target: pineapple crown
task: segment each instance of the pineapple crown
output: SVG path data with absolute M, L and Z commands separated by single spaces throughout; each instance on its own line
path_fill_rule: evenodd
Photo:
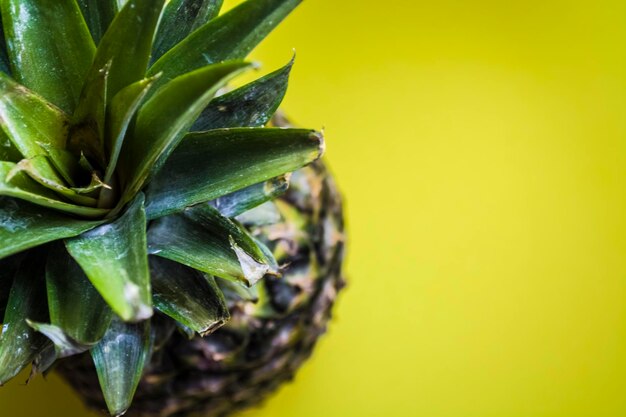
M 251 287 L 266 274 L 279 274 L 274 255 L 235 220 L 237 216 L 283 193 L 288 185 L 288 173 L 316 160 L 323 152 L 322 134 L 309 130 L 265 127 L 284 97 L 293 60 L 275 72 L 223 95 L 217 95 L 232 78 L 254 66 L 242 60 L 302 0 L 249 0 L 220 16 L 221 0 L 0 0 L 0 127 L 0 314 L 4 314 L 0 343 L 0 385 L 10 379 L 32 362 L 34 373 L 46 372 L 57 359 L 90 351 L 110 413 L 118 416 L 127 410 L 153 346 L 154 334 L 150 319 L 155 309 L 176 322 L 180 328 L 204 336 L 229 320 L 229 313 L 215 277 Z

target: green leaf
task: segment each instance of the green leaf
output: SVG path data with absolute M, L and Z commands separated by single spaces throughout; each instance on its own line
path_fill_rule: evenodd
M 265 254 L 243 228 L 224 217 L 215 209 L 207 205 L 202 205 L 189 209 L 182 213 L 164 217 L 154 222 L 151 226 L 148 233 L 148 242 L 150 254 L 166 258 L 219 277 L 236 281 L 240 281 L 249 286 L 253 285 L 267 273 L 275 274 L 279 272 L 270 268 L 271 260 L 267 259 Z
M 25 159 L 19 162 L 10 172 L 7 178 L 8 182 L 12 182 L 12 178 L 18 172 L 24 172 L 31 178 L 46 188 L 53 191 L 77 204 L 92 207 L 96 206 L 97 200 L 80 194 L 74 190 L 65 186 L 62 179 L 58 176 L 56 172 L 49 162 L 47 157 L 41 155 L 30 159 Z
M 101 388 L 111 416 L 119 416 L 124 414 L 130 405 L 144 369 L 150 358 L 153 341 L 151 337 L 149 320 L 136 324 L 125 323 L 115 317 L 104 337 L 91 351 Z
M 288 190 L 289 180 L 287 176 L 281 176 L 271 180 L 253 185 L 218 198 L 209 202 L 211 206 L 216 208 L 224 217 L 235 217 L 279 196 Z
M 36 355 L 48 344 L 47 339 L 28 326 L 26 319 L 47 320 L 47 309 L 44 278 L 44 264 L 40 261 L 41 251 L 33 251 L 22 263 L 15 277 L 11 290 L 3 322 L 2 334 L 0 336 L 0 386 L 15 376 L 36 357 Z
M 191 134 L 187 136 L 169 158 L 163 168 L 153 179 L 148 189 L 146 207 L 148 218 L 153 219 L 182 210 L 186 207 L 212 200 L 243 188 L 298 169 L 318 158 L 324 150 L 324 143 L 321 134 L 311 130 L 267 128 L 244 128 L 240 129 L 223 129 Z
M 0 196 L 0 242 L 0 259 L 37 246 L 53 241 L 76 236 L 97 226 L 100 222 L 81 220 L 66 216 L 54 211 L 44 209 L 20 200 Z
M 120 158 L 121 175 L 128 181 L 122 203 L 126 202 L 141 189 L 152 172 L 165 160 L 204 108 L 222 86 L 250 65 L 242 62 L 229 62 L 208 66 L 184 75 L 168 83 L 148 100 L 139 111 L 133 135 L 126 139 Z
M 196 30 L 211 20 L 215 19 L 219 14 L 225 0 L 195 0 L 195 3 L 200 5 L 199 10 L 193 23 L 191 27 L 190 33 Z
M 167 3 L 162 17 L 154 44 L 152 60 L 156 60 L 195 30 L 217 16 L 224 0 L 172 0 Z
M 187 72 L 210 64 L 230 60 L 242 59 L 276 27 L 302 0 L 249 0 L 201 27 L 159 59 L 149 70 L 149 74 L 164 73 L 159 83 L 165 83 L 169 80 Z
M 24 157 L 29 158 L 46 154 L 40 144 L 49 146 L 59 149 L 64 149 L 68 130 L 69 121 L 63 112 L 23 86 L 17 83 L 5 74 L 0 73 L 0 125 L 14 145 Z
M 89 218 L 96 218 L 101 217 L 108 213 L 108 210 L 81 206 L 63 202 L 57 199 L 54 193 L 38 184 L 32 180 L 22 172 L 15 172 L 16 164 L 8 162 L 0 162 L 0 195 L 21 199 L 41 206 L 46 207 L 63 212 Z M 12 176 L 10 181 L 6 180 L 10 172 Z
M 184 215 L 188 218 L 209 230 L 213 230 L 216 235 L 228 236 L 228 239 L 232 238 L 234 242 L 230 242 L 232 247 L 237 246 L 255 259 L 260 262 L 268 262 L 268 260 L 263 252 L 244 228 L 232 220 L 224 216 L 216 209 L 208 205 L 200 205 L 186 210 Z
M 17 81 L 41 95 L 68 113 L 72 113 L 76 107 L 81 90 L 95 53 L 95 46 L 79 8 L 75 0 L 1 0 L 0 4 L 6 39 L 13 72 Z
M 162 10 L 165 0 L 129 0 L 116 16 L 100 42 L 91 71 L 95 74 L 109 62 L 112 61 L 108 81 L 107 101 L 125 87 L 134 83 L 144 78 L 149 61 L 154 37 L 158 20 Z
M 109 26 L 117 12 L 117 4 L 115 0 L 78 0 L 78 3 L 81 9 L 83 15 L 90 30 L 93 39 L 96 44 L 98 44 L 106 30 Z
M 105 143 L 107 152 L 109 156 L 109 162 L 106 171 L 105 178 L 105 182 L 110 182 L 115 171 L 124 140 L 130 123 L 154 82 L 159 77 L 151 77 L 153 78 L 144 79 L 126 87 L 114 96 L 109 107 L 107 115 L 107 131 L 105 137 Z
M 48 156 L 50 161 L 55 169 L 63 178 L 66 182 L 72 186 L 75 186 L 77 181 L 84 173 L 79 163 L 79 161 L 74 154 L 64 149 L 58 149 L 52 146 L 51 146 L 40 143 L 39 144 L 45 151 Z
M 17 255 L 0 260 L 0 317 L 4 317 L 5 311 L 9 296 L 10 290 L 12 286 L 15 275 L 22 261 L 23 257 L 22 255 Z
M 102 338 L 112 319 L 112 311 L 91 283 L 78 264 L 68 253 L 62 244 L 55 244 L 50 250 L 47 260 L 46 269 L 46 279 L 50 319 L 51 323 L 59 328 L 73 340 L 82 345 L 93 345 Z
M 155 308 L 204 337 L 223 325 L 229 320 L 230 316 L 225 300 L 213 277 L 204 275 L 199 272 L 180 264 L 163 258 L 151 256 L 150 261 L 151 275 Z
M 49 310 L 51 324 L 28 322 L 31 327 L 47 336 L 54 343 L 56 350 L 56 357 L 61 358 L 81 353 L 93 347 L 103 337 L 111 322 L 113 313 L 90 282 L 78 264 L 71 258 L 62 244 L 55 244 L 50 250 L 47 260 L 46 269 L 46 281 Z
M 72 119 L 72 127 L 68 141 L 67 148 L 76 155 L 83 153 L 95 160 L 102 166 L 106 166 L 104 147 L 105 112 L 107 104 L 107 99 L 108 79 L 112 61 L 108 61 L 99 71 L 91 73 L 80 96 L 79 105 L 76 110 Z
M 278 108 L 287 91 L 289 76 L 294 62 L 292 59 L 286 66 L 266 76 L 211 101 L 194 124 L 191 131 L 203 131 L 221 128 L 250 127 L 261 127 L 267 123 Z
M 96 228 L 76 238 L 66 240 L 66 246 L 70 254 L 80 265 L 93 285 L 115 312 L 126 321 L 139 321 L 149 318 L 152 314 L 152 306 L 146 242 L 146 223 L 143 194 L 139 194 L 123 215 L 115 221 Z
M 49 155 L 53 165 L 59 167 L 64 176 L 69 175 L 72 167 L 60 151 L 65 145 L 69 122 L 66 115 L 57 108 L 17 83 L 4 74 L 0 73 L 0 125 L 17 150 L 28 159 L 41 158 L 36 163 L 39 173 L 43 175 L 34 179 L 44 178 L 58 184 L 63 181 L 56 175 L 55 169 L 47 162 L 42 159 Z M 82 204 L 81 198 L 72 200 Z M 72 198 L 71 193 L 68 197 Z

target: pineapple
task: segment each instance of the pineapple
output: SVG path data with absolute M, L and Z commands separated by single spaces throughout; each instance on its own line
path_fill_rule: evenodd
M 254 47 L 299 4 L 302 0 L 249 0 L 220 16 L 221 0 L 0 0 L 1 23 L 0 60 L 0 308 L 3 326 L 0 338 L 0 384 L 4 384 L 32 363 L 31 376 L 56 371 L 94 407 L 108 410 L 111 415 L 162 416 L 220 416 L 256 403 L 295 374 L 326 327 L 337 292 L 341 288 L 344 239 L 341 197 L 321 160 L 325 142 L 320 132 L 292 127 L 277 110 L 285 94 L 292 63 L 235 90 L 227 86 L 234 77 L 256 66 L 243 60 Z

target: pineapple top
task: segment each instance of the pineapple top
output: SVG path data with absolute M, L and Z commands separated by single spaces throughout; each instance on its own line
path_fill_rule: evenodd
M 176 321 L 180 327 L 204 336 L 228 320 L 228 311 L 214 277 L 252 286 L 266 274 L 279 274 L 271 252 L 247 233 L 234 217 L 284 192 L 289 183 L 287 174 L 317 159 L 323 151 L 322 135 L 312 130 L 265 128 L 284 96 L 292 63 L 239 89 L 217 96 L 232 78 L 254 67 L 244 57 L 302 0 L 249 0 L 220 16 L 221 0 L 0 0 L 0 129 L 0 313 L 4 313 L 0 347 L 0 384 L 6 382 L 32 361 L 36 372 L 45 372 L 56 359 L 90 350 L 110 412 L 121 415 L 129 406 L 152 345 L 150 321 L 154 308 Z

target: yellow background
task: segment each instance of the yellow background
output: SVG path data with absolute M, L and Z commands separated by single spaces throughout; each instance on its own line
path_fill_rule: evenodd
M 328 159 L 346 196 L 350 229 L 349 288 L 342 296 L 330 332 L 293 384 L 281 390 L 262 410 L 245 413 L 244 417 L 577 417 L 616 417 L 626 415 L 626 7 L 624 1 L 355 0 L 308 0 L 255 54 L 268 71 L 285 64 L 296 46 L 298 57 L 285 107 L 300 125 L 327 129 Z M 53 376 L 47 384 L 40 380 L 26 388 L 15 382 L 0 391 L 0 416 L 87 416 L 76 398 Z

